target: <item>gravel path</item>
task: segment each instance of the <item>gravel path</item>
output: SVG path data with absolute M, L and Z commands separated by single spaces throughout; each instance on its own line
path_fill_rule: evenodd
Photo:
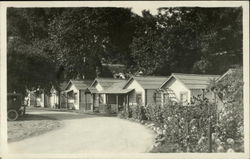
M 14 153 L 79 153 L 90 152 L 88 153 L 112 152 L 117 153 L 122 152 L 147 152 L 153 143 L 153 133 L 140 124 L 117 118 L 118 117 L 103 117 L 91 115 L 66 112 L 48 111 L 38 111 L 36 112 L 29 112 L 33 114 L 37 114 L 58 119 L 59 120 L 63 121 L 64 127 L 53 131 L 48 132 L 45 134 L 37 136 L 22 140 L 17 142 L 9 143 L 9 152 Z

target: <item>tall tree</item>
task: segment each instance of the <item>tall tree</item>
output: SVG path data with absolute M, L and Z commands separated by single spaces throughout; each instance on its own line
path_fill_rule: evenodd
M 51 82 L 55 81 L 55 77 L 54 74 L 55 68 L 53 63 L 48 56 L 47 42 L 48 32 L 48 26 L 49 18 L 56 13 L 58 13 L 58 10 L 54 10 L 38 8 L 34 9 L 14 8 L 8 8 L 7 13 L 7 36 L 8 40 L 7 47 L 7 76 L 8 80 L 7 85 L 9 92 L 15 91 L 24 93 L 26 88 L 31 89 L 32 87 L 36 87 L 41 86 L 41 88 L 48 88 Z
M 133 29 L 133 18 L 130 9 L 118 8 L 71 8 L 66 10 L 60 15 L 62 16 L 56 18 L 50 23 L 49 28 L 50 44 L 52 52 L 51 56 L 58 62 L 59 66 L 63 67 L 66 71 L 67 78 L 74 78 L 78 76 L 91 79 L 96 76 L 95 72 L 98 67 L 101 71 L 101 60 L 108 63 L 117 62 L 121 62 L 125 63 L 129 57 L 129 50 L 128 45 L 132 39 Z
M 149 24 L 144 23 L 135 36 L 131 45 L 132 55 L 137 64 L 137 69 L 145 70 L 144 74 L 155 74 L 164 75 L 173 72 L 198 73 L 211 73 L 220 74 L 233 64 L 237 64 L 242 65 L 242 9 L 240 8 L 160 8 L 158 15 L 152 17 L 154 23 L 152 25 L 155 27 L 147 27 Z M 144 21 L 148 22 L 148 16 L 144 14 L 142 18 Z M 156 60 L 146 60 L 151 58 Z M 231 61 L 234 57 L 235 61 Z

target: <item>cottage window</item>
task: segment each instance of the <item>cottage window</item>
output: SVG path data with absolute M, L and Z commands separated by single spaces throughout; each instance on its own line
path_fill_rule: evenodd
M 163 93 L 163 103 L 164 105 L 169 103 L 169 97 L 167 93 Z
M 104 94 L 101 94 L 99 98 L 99 103 L 102 104 L 104 103 Z
M 187 105 L 188 103 L 188 92 L 181 92 L 180 95 L 180 101 L 183 105 Z
M 142 94 L 140 93 L 141 94 L 136 94 L 136 101 L 137 105 L 142 105 Z

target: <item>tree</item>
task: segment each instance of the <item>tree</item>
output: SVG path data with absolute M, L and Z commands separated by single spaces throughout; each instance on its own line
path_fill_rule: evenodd
M 96 77 L 95 71 L 97 67 L 101 70 L 102 66 L 100 61 L 104 61 L 108 63 L 117 62 L 122 62 L 127 61 L 129 52 L 128 47 L 128 43 L 130 43 L 132 32 L 133 34 L 133 19 L 131 11 L 129 9 L 117 8 L 74 8 L 72 9 L 66 9 L 61 16 L 54 19 L 49 25 L 50 44 L 52 52 L 51 56 L 57 61 L 59 66 L 63 67 L 66 71 L 67 78 L 74 78 L 79 75 L 91 79 Z
M 237 64 L 242 65 L 242 8 L 160 8 L 157 16 L 147 16 L 143 15 L 142 21 L 148 22 L 151 17 L 153 23 L 142 23 L 142 25 L 134 37 L 131 45 L 132 53 L 138 69 L 147 70 L 146 74 L 157 74 L 162 75 L 169 74 L 172 72 L 197 73 L 207 73 L 220 74 L 225 71 L 233 64 Z M 154 62 L 150 63 L 145 59 L 156 59 Z M 150 24 L 154 27 L 148 27 Z M 236 61 L 232 61 L 234 57 Z
M 132 67 L 133 68 L 132 72 L 135 72 L 139 70 L 143 72 L 143 74 L 158 74 L 157 71 L 163 64 L 164 66 L 164 58 L 165 60 L 164 54 L 166 50 L 165 51 L 164 45 L 161 40 L 159 40 L 160 35 L 160 31 L 157 28 L 157 20 L 155 16 L 151 15 L 149 11 L 144 10 L 142 13 L 142 17 L 138 17 L 137 23 L 136 27 L 137 27 L 135 35 L 131 44 L 130 47 L 132 53 L 131 54 L 135 63 Z
M 7 31 L 7 36 L 8 40 L 7 47 L 7 81 L 8 92 L 12 92 L 14 91 L 24 93 L 26 89 L 31 89 L 31 88 L 40 86 L 43 88 L 48 88 L 51 83 L 55 81 L 55 67 L 53 63 L 48 56 L 47 37 L 47 28 L 48 18 L 54 11 L 48 12 L 44 9 L 29 9 L 9 8 L 7 11 L 8 24 Z

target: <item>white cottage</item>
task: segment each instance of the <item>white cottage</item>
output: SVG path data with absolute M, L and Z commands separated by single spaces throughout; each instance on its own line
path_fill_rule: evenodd
M 31 91 L 27 90 L 27 96 L 24 98 L 26 98 L 27 106 L 30 107 L 47 107 L 45 100 L 46 96 L 45 92 L 44 94 L 44 89 L 43 89 L 37 88 L 39 89 L 33 90 Z
M 117 97 L 120 102 L 121 101 L 120 92 L 121 88 L 117 88 L 120 86 L 122 87 L 125 84 L 126 80 L 122 79 L 108 78 L 96 78 L 92 83 L 90 87 L 85 91 L 86 96 L 87 96 L 89 108 L 90 109 L 93 111 L 103 111 L 104 107 L 107 105 L 114 105 L 117 107 L 118 102 L 117 99 Z M 120 96 L 120 100 L 119 99 Z
M 65 103 L 66 101 L 66 96 L 63 96 L 62 93 L 63 92 L 65 88 L 68 83 L 66 82 L 61 82 L 63 83 L 52 85 L 52 86 L 50 90 L 50 94 L 48 96 L 48 101 L 47 103 L 48 107 L 53 108 L 63 108 L 62 103 Z
M 85 92 L 87 88 L 91 85 L 92 81 L 88 80 L 70 80 L 67 85 L 64 91 L 62 92 L 63 94 L 66 98 L 66 108 L 70 109 L 74 109 L 79 110 L 79 109 L 85 111 L 87 101 L 85 96 Z
M 220 77 L 219 75 L 214 75 L 194 74 L 173 73 L 160 87 L 161 92 L 162 106 L 170 101 L 179 102 L 183 104 L 183 105 L 187 105 L 191 103 L 191 101 L 192 97 L 200 95 L 206 95 L 206 98 L 212 99 L 213 97 L 213 93 L 209 92 L 206 91 L 207 87 L 209 86 L 210 82 L 214 80 L 214 81 Z
M 129 104 L 130 106 L 135 105 L 140 105 L 145 106 L 149 104 L 155 104 L 155 91 L 160 87 L 163 82 L 167 80 L 168 77 L 158 76 L 133 76 L 135 77 L 131 77 L 124 86 L 123 89 L 128 90 L 134 90 L 129 92 Z

